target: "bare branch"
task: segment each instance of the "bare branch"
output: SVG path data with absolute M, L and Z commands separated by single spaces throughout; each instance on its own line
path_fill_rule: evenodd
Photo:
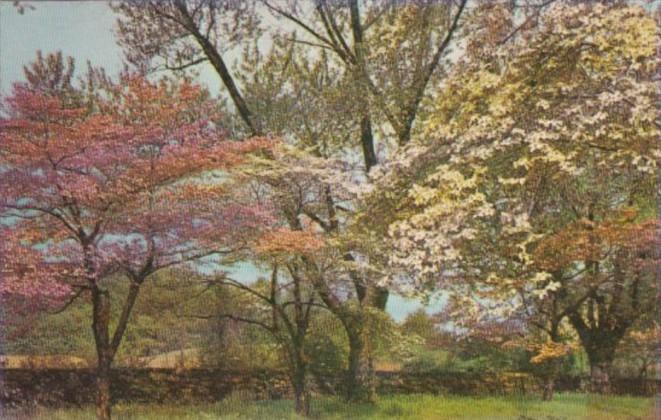
M 172 66 L 165 64 L 164 67 L 166 70 L 175 71 L 180 71 L 197 65 L 208 61 L 208 57 L 202 57 L 197 59 L 190 61 L 187 63 L 176 66 Z
M 58 314 L 63 312 L 81 296 L 84 291 L 89 290 L 89 286 L 78 286 L 77 285 L 78 291 L 71 296 L 65 303 L 64 305 L 57 309 L 49 313 L 54 314 Z

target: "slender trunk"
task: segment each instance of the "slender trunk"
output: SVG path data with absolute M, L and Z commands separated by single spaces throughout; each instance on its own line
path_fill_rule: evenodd
M 554 395 L 555 385 L 555 375 L 551 375 L 545 379 L 543 386 L 543 390 L 542 399 L 544 401 L 552 401 Z
M 293 378 L 293 383 L 295 398 L 295 409 L 297 414 L 307 417 L 310 413 L 310 396 L 306 382 L 307 371 L 305 362 L 301 359 L 296 362 L 296 366 L 294 367 Z
M 369 93 L 365 85 L 365 74 L 366 70 L 365 55 L 365 49 L 363 37 L 363 29 L 361 23 L 359 5 L 358 0 L 350 0 L 349 3 L 351 28 L 354 42 L 354 54 L 356 58 L 356 66 L 353 72 L 358 85 L 363 87 L 364 91 L 358 94 L 362 96 L 362 101 L 361 105 L 363 113 L 360 123 L 361 135 L 361 142 L 366 169 L 369 174 L 370 169 L 378 163 L 375 151 L 369 104 L 366 99 Z
M 367 112 L 361 120 L 360 124 L 361 128 L 361 144 L 363 152 L 364 160 L 366 168 L 366 172 L 369 172 L 371 168 L 378 163 L 374 146 L 374 142 L 373 137 L 371 120 L 370 116 Z
M 239 89 L 224 60 L 220 53 L 207 36 L 202 33 L 190 13 L 185 1 L 181 0 L 175 3 L 184 20 L 183 25 L 194 37 L 212 66 L 221 79 L 229 94 L 232 101 L 236 107 L 239 115 L 250 131 L 251 135 L 260 135 L 260 130 L 251 111 Z
M 554 358 L 546 362 L 549 364 L 546 371 L 546 375 L 543 379 L 543 384 L 542 401 L 552 401 L 554 395 L 556 379 L 562 363 L 561 359 Z M 560 324 L 562 321 L 562 317 L 554 316 L 551 320 L 549 335 L 550 340 L 554 343 L 559 344 L 561 343 L 559 332 Z M 556 312 L 556 301 L 553 301 L 553 311 Z
M 648 364 L 647 360 L 643 360 L 642 365 L 638 372 L 638 377 L 642 384 L 645 380 L 646 380 L 648 371 Z
M 367 344 L 363 335 L 360 331 L 351 331 L 349 334 L 349 359 L 346 383 L 346 400 L 352 402 L 367 402 L 372 403 L 376 401 L 375 377 L 372 360 L 366 353 Z
M 366 296 L 367 296 L 366 303 L 369 307 L 375 308 L 381 311 L 385 311 L 389 295 L 389 289 L 371 285 L 367 287 Z M 373 352 L 369 351 L 364 357 L 368 366 L 369 379 L 373 385 L 376 381 L 376 376 L 374 367 L 375 363 Z M 375 399 L 376 393 L 375 389 L 372 393 Z
M 196 33 L 196 37 L 200 45 L 207 56 L 210 62 L 220 77 L 238 111 L 241 118 L 246 125 L 253 136 L 260 135 L 261 132 L 251 111 L 235 83 L 223 59 L 208 39 Z
M 542 401 L 546 401 L 548 402 L 552 401 L 554 396 L 556 379 L 560 368 L 561 360 L 553 359 L 547 362 L 551 364 L 549 365 L 545 376 L 543 377 L 542 392 Z M 556 340 L 553 341 L 557 342 Z
M 317 292 L 330 311 L 341 321 L 349 341 L 349 359 L 344 384 L 345 397 L 347 401 L 375 401 L 375 392 L 371 362 L 366 357 L 365 351 L 366 345 L 362 329 L 364 325 L 361 315 L 356 313 L 341 302 L 331 291 L 322 278 L 318 278 L 313 284 Z M 358 294 L 360 295 L 362 290 L 358 282 L 356 288 Z
M 93 312 L 93 321 L 92 326 L 94 335 L 97 354 L 97 379 L 96 383 L 97 387 L 96 408 L 97 419 L 102 420 L 111 420 L 110 372 L 113 356 L 111 347 L 109 331 L 110 317 L 110 299 L 107 291 L 94 287 L 92 290 Z
M 357 312 L 344 304 L 333 294 L 323 278 L 319 277 L 312 280 L 315 288 L 321 299 L 327 307 L 342 323 L 349 341 L 349 351 L 348 366 L 344 382 L 345 397 L 347 401 L 355 401 L 374 402 L 376 398 L 376 393 L 373 364 L 369 354 L 366 350 L 368 346 L 364 333 L 365 321 L 362 314 L 362 307 Z M 360 306 L 364 305 L 362 300 L 366 299 L 365 304 L 372 301 L 369 297 L 369 290 L 359 281 L 354 281 Z
M 97 374 L 96 383 L 97 387 L 96 406 L 96 411 L 97 419 L 102 420 L 109 420 L 111 417 L 111 412 L 110 373 L 110 368 L 111 364 L 109 360 L 104 360 L 103 363 L 100 359 L 97 368 Z
M 412 100 L 407 109 L 402 129 L 398 134 L 399 145 L 402 146 L 406 144 L 410 141 L 412 127 L 424 95 L 426 88 L 429 83 L 434 72 L 437 68 L 453 37 L 459 26 L 459 20 L 469 0 L 462 0 L 459 5 L 458 9 L 453 18 L 451 26 L 448 29 L 444 38 L 436 50 L 429 63 L 420 76 L 420 77 L 414 84 L 414 95 Z
M 308 417 L 310 413 L 310 396 L 307 390 L 303 379 L 301 382 L 297 382 L 294 387 L 295 397 L 295 409 L 296 413 L 304 417 Z

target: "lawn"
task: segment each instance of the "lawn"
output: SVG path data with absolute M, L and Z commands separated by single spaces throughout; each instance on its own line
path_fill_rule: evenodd
M 603 397 L 580 394 L 559 394 L 550 404 L 533 398 L 509 398 L 487 397 L 476 398 L 452 396 L 410 395 L 382 396 L 376 406 L 346 404 L 336 399 L 322 398 L 314 400 L 312 406 L 312 417 L 320 419 L 405 419 L 409 420 L 440 419 L 506 419 L 529 420 L 592 419 L 597 420 L 620 419 L 655 419 L 654 399 L 648 398 L 624 397 Z M 145 420 L 178 419 L 257 419 L 261 420 L 290 419 L 300 419 L 293 412 L 293 403 L 289 401 L 245 401 L 238 398 L 230 398 L 216 404 L 188 406 L 152 405 L 115 405 L 113 413 L 115 419 Z M 94 409 L 64 409 L 52 410 L 41 408 L 29 414 L 5 413 L 2 419 L 22 420 L 33 419 L 64 420 L 93 419 Z

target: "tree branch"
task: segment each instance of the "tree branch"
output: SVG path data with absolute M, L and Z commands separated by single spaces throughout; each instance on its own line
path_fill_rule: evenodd
M 202 63 L 208 61 L 208 58 L 204 57 L 202 57 L 191 61 L 187 63 L 176 66 L 171 66 L 167 64 L 163 65 L 166 70 L 175 71 L 180 71 L 185 69 Z
M 49 313 L 56 315 L 54 314 L 59 314 L 63 312 L 72 304 L 79 298 L 84 291 L 89 290 L 89 286 L 78 286 L 78 291 L 67 300 L 63 306 Z
M 415 90 L 414 96 L 412 101 L 408 108 L 406 117 L 402 127 L 402 131 L 398 133 L 400 145 L 406 144 L 410 138 L 410 133 L 421 101 L 427 86 L 433 74 L 440 62 L 441 57 L 449 45 L 458 27 L 458 23 L 466 5 L 468 0 L 462 0 L 443 41 L 439 45 L 417 86 L 414 86 Z
M 131 281 L 128 294 L 125 301 L 114 333 L 110 344 L 111 348 L 112 357 L 116 354 L 127 327 L 129 318 L 138 296 L 140 288 L 140 284 L 134 281 Z

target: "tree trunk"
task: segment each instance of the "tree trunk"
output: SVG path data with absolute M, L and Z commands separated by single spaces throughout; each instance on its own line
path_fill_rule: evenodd
M 111 364 L 109 360 L 102 362 L 100 359 L 97 368 L 97 374 L 96 383 L 97 387 L 96 406 L 96 411 L 97 419 L 102 420 L 110 420 L 111 416 L 110 370 L 110 366 Z
M 250 131 L 251 135 L 255 136 L 260 135 L 261 132 L 255 119 L 250 109 L 235 82 L 221 54 L 208 37 L 204 35 L 193 19 L 184 0 L 174 2 L 184 21 L 182 24 L 184 28 L 191 33 L 203 51 L 209 62 L 221 79 L 229 94 L 232 101 L 236 107 L 239 115 Z
M 542 400 L 545 401 L 552 401 L 554 395 L 555 383 L 555 375 L 553 375 L 548 377 L 544 379 L 543 389 Z
M 619 317 L 614 317 L 607 314 L 602 302 L 597 302 L 599 309 L 598 320 L 594 313 L 593 301 L 588 301 L 588 322 L 585 322 L 581 316 L 575 312 L 568 316 L 580 338 L 583 348 L 587 354 L 590 365 L 590 392 L 608 395 L 611 391 L 610 374 L 617 347 L 631 323 Z
M 342 302 L 331 292 L 323 277 L 313 279 L 313 284 L 317 292 L 330 311 L 341 321 L 349 341 L 349 350 L 348 367 L 343 385 L 346 400 L 353 402 L 376 402 L 376 391 L 373 364 L 367 349 L 367 343 L 364 332 L 365 324 L 364 316 L 362 307 L 351 309 Z M 369 305 L 374 302 L 370 297 L 370 290 L 359 281 L 354 280 L 359 305 Z M 383 308 L 387 300 L 387 293 L 380 293 Z M 351 260 L 351 255 L 347 254 L 346 259 Z
M 553 358 L 547 361 L 549 364 L 544 378 L 542 398 L 543 401 L 552 401 L 555 389 L 555 382 L 561 367 L 562 360 L 557 358 Z M 551 321 L 549 336 L 550 340 L 554 343 L 559 344 L 561 343 L 559 332 L 559 329 L 562 317 L 554 317 Z
M 361 120 L 360 124 L 361 128 L 361 144 L 366 168 L 366 172 L 369 173 L 370 169 L 378 163 L 375 150 L 372 129 L 371 119 L 368 113 L 366 113 Z
M 593 344 L 585 347 L 588 357 L 590 365 L 591 393 L 607 394 L 611 393 L 610 373 L 614 358 L 617 340 L 595 340 Z
M 102 420 L 109 420 L 111 416 L 110 375 L 110 370 L 113 356 L 109 336 L 110 312 L 110 298 L 107 291 L 94 287 L 92 290 L 93 312 L 93 321 L 92 326 L 94 335 L 97 354 L 97 378 L 96 383 L 97 387 L 96 408 L 97 419 Z
M 389 296 L 389 289 L 376 286 L 372 286 L 374 290 L 367 293 L 371 292 L 372 296 L 370 301 L 370 305 L 382 311 L 386 310 L 387 303 Z
M 591 362 L 590 370 L 591 374 L 591 391 L 595 393 L 604 394 L 611 394 L 610 372 L 612 364 L 612 361 Z
M 297 414 L 306 417 L 310 415 L 310 395 L 306 385 L 306 365 L 300 360 L 295 368 L 294 379 L 295 409 Z
M 349 363 L 346 381 L 346 399 L 350 402 L 367 402 L 372 403 L 376 401 L 375 377 L 371 359 L 366 353 L 366 344 L 365 339 L 359 331 L 353 331 L 349 333 Z
M 370 284 L 366 293 L 367 295 L 367 299 L 366 304 L 381 311 L 385 312 L 388 298 L 389 298 L 389 289 L 371 285 Z M 375 387 L 376 379 L 376 375 L 374 367 L 374 357 L 373 352 L 369 351 L 364 357 L 368 367 L 368 379 L 371 385 L 371 391 L 370 389 L 371 396 L 368 401 L 376 401 L 376 391 Z

